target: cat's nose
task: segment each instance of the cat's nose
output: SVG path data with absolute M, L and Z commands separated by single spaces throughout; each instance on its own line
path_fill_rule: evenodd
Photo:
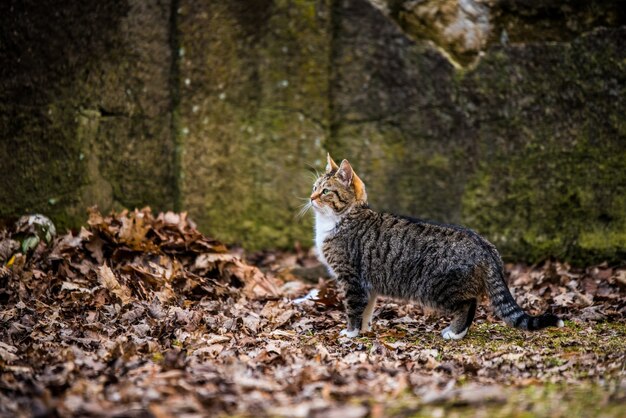
M 320 194 L 321 193 L 318 192 L 311 194 L 310 198 L 311 202 L 312 202 L 318 198 Z

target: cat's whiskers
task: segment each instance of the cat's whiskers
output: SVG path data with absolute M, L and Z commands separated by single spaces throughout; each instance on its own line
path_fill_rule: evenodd
M 305 198 L 306 202 L 300 206 L 300 208 L 297 213 L 295 217 L 300 220 L 312 207 L 312 203 L 309 198 Z M 299 198 L 302 199 L 304 198 Z

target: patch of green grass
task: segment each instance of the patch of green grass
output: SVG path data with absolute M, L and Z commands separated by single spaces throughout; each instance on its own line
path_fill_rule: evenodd
M 583 324 L 567 321 L 565 328 L 550 328 L 536 332 L 528 332 L 512 328 L 500 323 L 483 322 L 474 324 L 465 338 L 458 341 L 449 341 L 442 339 L 438 333 L 410 333 L 405 337 L 386 337 L 387 341 L 403 341 L 419 350 L 428 349 L 435 349 L 438 353 L 436 360 L 440 362 L 449 362 L 465 368 L 486 367 L 491 376 L 499 376 L 501 366 L 504 374 L 501 383 L 515 383 L 521 374 L 543 381 L 553 381 L 561 376 L 564 370 L 568 379 L 585 380 L 594 379 L 601 375 L 608 379 L 620 376 L 619 361 L 626 361 L 626 324 L 618 322 L 591 323 Z M 515 369 L 521 367 L 517 377 L 513 376 L 507 379 L 509 366 Z M 493 359 L 484 367 L 482 359 Z
M 590 351 L 598 354 L 609 351 L 617 351 L 626 347 L 626 324 L 615 322 L 608 322 L 592 324 L 586 326 L 566 320 L 566 326 L 562 328 L 550 328 L 536 332 L 527 332 L 512 328 L 502 324 L 483 323 L 473 326 L 465 339 L 461 340 L 462 344 L 455 346 L 461 349 L 474 347 L 492 350 L 501 350 L 517 346 L 526 348 L 535 347 L 544 351 L 569 352 Z
M 397 405 L 386 410 L 386 416 L 393 417 L 447 417 L 466 418 L 475 417 L 514 418 L 548 417 L 555 418 L 594 417 L 618 418 L 626 415 L 626 394 L 619 386 L 618 382 L 613 382 L 606 385 L 587 384 L 581 385 L 549 384 L 538 386 L 533 385 L 524 388 L 506 387 L 502 389 L 506 396 L 498 400 L 474 400 L 471 405 L 458 398 L 454 398 L 434 404 L 420 405 L 419 401 L 403 400 L 401 405 Z

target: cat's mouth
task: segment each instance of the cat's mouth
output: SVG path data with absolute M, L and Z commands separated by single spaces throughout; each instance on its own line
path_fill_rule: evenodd
M 328 207 L 323 205 L 317 200 L 312 200 L 311 203 L 311 205 L 315 211 L 325 214 L 327 212 L 328 208 Z

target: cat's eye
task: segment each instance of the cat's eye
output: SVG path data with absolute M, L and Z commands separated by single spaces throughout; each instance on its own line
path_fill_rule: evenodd
M 321 194 L 324 195 L 328 194 L 329 192 L 329 190 L 325 188 L 325 189 L 322 190 Z

